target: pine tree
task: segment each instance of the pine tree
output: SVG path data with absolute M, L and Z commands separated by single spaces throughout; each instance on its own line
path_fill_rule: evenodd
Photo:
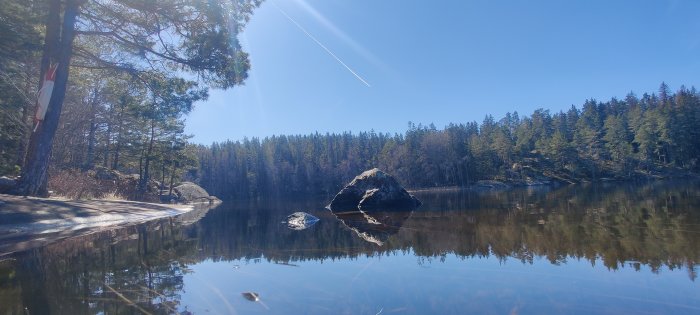
M 624 120 L 620 117 L 611 115 L 606 118 L 604 125 L 605 134 L 604 138 L 605 142 L 605 147 L 612 160 L 616 169 L 622 172 L 627 172 L 630 167 L 629 161 L 632 155 L 632 147 L 630 141 L 631 136 Z

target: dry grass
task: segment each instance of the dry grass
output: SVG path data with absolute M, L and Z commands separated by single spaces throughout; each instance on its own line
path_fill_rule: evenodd
M 103 195 L 100 199 L 112 201 L 124 201 L 128 199 L 115 191 L 111 191 Z
M 108 193 L 98 180 L 90 176 L 86 173 L 76 169 L 71 169 L 53 172 L 49 178 L 48 187 L 53 192 L 50 197 L 70 200 L 84 200 L 101 198 Z
M 54 200 L 64 201 L 68 201 L 75 200 L 74 198 L 70 198 L 67 196 L 55 193 L 54 191 L 52 194 L 51 192 L 50 198 Z
M 49 190 L 52 190 L 51 198 L 68 200 L 89 200 L 94 199 L 117 200 L 126 200 L 126 198 L 118 193 L 115 186 L 110 182 L 99 180 L 87 173 L 77 169 L 70 169 L 52 172 L 49 178 Z
M 151 179 L 145 193 L 139 193 L 138 188 L 139 181 L 137 176 L 129 175 L 120 175 L 115 179 L 100 179 L 96 178 L 94 171 L 82 171 L 78 169 L 67 169 L 65 170 L 54 170 L 50 173 L 48 186 L 51 192 L 51 197 L 62 198 L 68 200 L 89 200 L 94 199 L 115 200 L 136 200 L 150 202 L 159 202 L 159 184 Z

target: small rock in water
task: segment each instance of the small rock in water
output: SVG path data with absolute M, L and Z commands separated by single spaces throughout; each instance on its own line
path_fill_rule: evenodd
M 260 300 L 259 298 L 259 294 L 255 292 L 245 292 L 241 294 L 243 295 L 243 297 L 250 301 L 256 302 Z
M 310 227 L 320 220 L 318 218 L 310 214 L 303 212 L 295 212 L 287 217 L 287 221 L 282 223 L 287 223 L 288 228 L 295 230 L 303 230 Z

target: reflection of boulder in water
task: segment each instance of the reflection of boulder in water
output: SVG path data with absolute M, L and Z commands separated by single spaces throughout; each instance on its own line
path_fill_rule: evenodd
M 396 179 L 376 168 L 364 172 L 356 177 L 336 195 L 329 205 L 328 208 L 335 212 L 340 211 L 355 211 L 360 210 L 364 211 L 413 210 L 422 204 L 418 199 L 411 195 L 400 185 Z
M 412 212 L 376 212 L 368 213 L 357 211 L 355 212 L 335 213 L 335 215 L 341 222 L 365 241 L 381 246 L 393 235 L 399 232 L 404 222 L 411 216 Z
M 174 220 L 182 225 L 190 225 L 200 221 L 210 210 L 218 207 L 221 203 L 203 204 L 193 204 L 194 210 L 182 214 L 175 217 Z

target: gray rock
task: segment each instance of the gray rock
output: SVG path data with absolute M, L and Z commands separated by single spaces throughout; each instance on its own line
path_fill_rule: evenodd
M 418 199 L 411 195 L 391 176 L 376 168 L 366 171 L 356 177 L 336 195 L 329 205 L 328 208 L 334 212 L 355 211 L 403 210 L 413 210 L 422 204 Z
M 189 182 L 182 182 L 177 186 L 173 188 L 173 193 L 175 197 L 178 202 L 186 203 L 205 202 L 210 202 L 211 196 L 201 187 L 193 183 Z
M 121 172 L 104 167 L 100 166 L 96 166 L 94 170 L 94 178 L 101 180 L 110 180 L 114 181 L 118 180 L 122 177 L 125 176 L 120 173 Z
M 505 189 L 510 187 L 509 185 L 499 181 L 493 180 L 478 180 L 473 186 L 474 188 L 501 189 Z
M 525 180 L 525 184 L 528 186 L 538 186 L 549 185 L 551 184 L 551 180 L 546 179 L 536 178 L 527 177 Z
M 293 230 L 303 230 L 312 226 L 320 220 L 318 218 L 310 214 L 303 212 L 295 212 L 287 217 L 286 221 L 287 227 Z
M 208 199 L 209 199 L 209 202 L 213 204 L 217 203 L 221 203 L 223 201 L 221 200 L 215 196 L 210 195 Z
M 260 301 L 259 294 L 255 292 L 245 292 L 241 294 L 243 295 L 243 297 L 250 301 L 254 302 L 258 302 Z

